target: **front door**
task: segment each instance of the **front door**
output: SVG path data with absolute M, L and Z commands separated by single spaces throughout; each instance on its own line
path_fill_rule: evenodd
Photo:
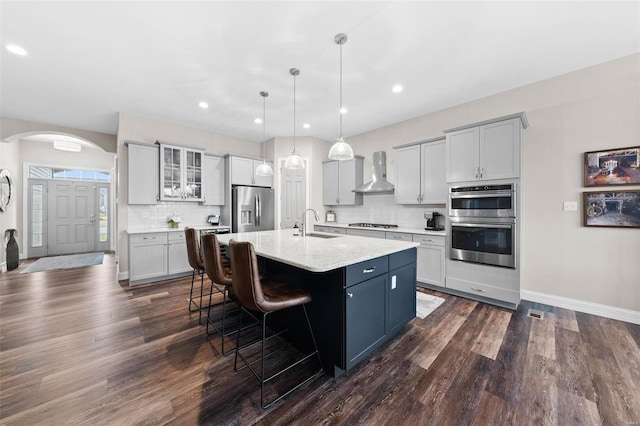
M 56 180 L 50 180 L 48 184 L 48 222 L 47 231 L 48 255 L 77 253 L 95 251 L 95 224 L 96 220 L 95 209 L 95 184 L 91 182 Z

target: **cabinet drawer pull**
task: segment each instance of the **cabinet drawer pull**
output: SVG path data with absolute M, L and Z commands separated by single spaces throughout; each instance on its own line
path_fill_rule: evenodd
M 347 293 L 347 294 L 349 298 L 353 298 L 353 293 Z
M 363 273 L 371 273 L 375 271 L 376 267 L 374 265 L 374 267 L 367 269 L 363 269 Z
M 147 240 L 151 239 L 152 240 L 156 239 L 156 237 L 143 237 L 143 240 Z
M 471 289 L 472 290 L 477 292 L 486 293 L 486 290 L 472 287 L 470 287 Z
M 431 242 L 435 241 L 432 239 L 427 239 L 426 241 Z

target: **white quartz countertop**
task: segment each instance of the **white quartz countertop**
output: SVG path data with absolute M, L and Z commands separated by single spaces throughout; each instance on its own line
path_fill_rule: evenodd
M 185 226 L 181 226 L 177 228 L 173 228 L 169 226 L 165 226 L 163 227 L 159 227 L 137 228 L 127 229 L 127 233 L 131 235 L 136 234 L 154 233 L 161 232 L 184 232 Z M 188 226 L 199 231 L 205 230 L 227 229 L 231 228 L 228 226 L 219 226 L 203 225 L 198 226 Z
M 226 245 L 232 239 L 239 241 L 247 241 L 252 243 L 257 254 L 264 257 L 313 272 L 325 272 L 375 258 L 391 254 L 419 246 L 419 243 L 342 235 L 319 233 L 313 233 L 333 238 L 321 238 L 308 235 L 304 237 L 294 236 L 291 229 L 282 230 L 226 234 L 217 235 L 219 242 Z
M 407 227 L 387 228 L 364 227 L 354 226 L 349 226 L 349 224 L 333 222 L 317 222 L 312 225 L 326 226 L 331 227 L 351 229 L 358 229 L 375 231 L 386 232 L 395 232 L 415 234 L 431 235 L 442 236 L 446 236 L 446 231 L 444 230 L 439 231 L 420 229 L 422 228 L 405 228 Z

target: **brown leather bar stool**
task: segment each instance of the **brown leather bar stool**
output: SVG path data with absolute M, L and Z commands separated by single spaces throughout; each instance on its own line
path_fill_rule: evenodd
M 261 405 L 263 410 L 319 376 L 323 371 L 316 342 L 306 309 L 306 304 L 311 302 L 311 295 L 306 291 L 288 286 L 286 283 L 260 280 L 259 270 L 256 255 L 252 244 L 248 242 L 237 242 L 231 239 L 230 244 L 231 252 L 233 290 L 241 305 L 241 320 L 243 312 L 251 315 L 250 311 L 262 313 L 262 336 L 261 340 L 240 347 L 240 331 L 238 331 L 236 339 L 236 351 L 233 370 L 238 371 L 248 367 L 261 383 Z M 266 337 L 266 325 L 268 315 L 274 312 L 295 307 L 302 307 L 313 345 L 314 351 L 304 356 L 290 365 L 269 377 L 265 377 L 265 341 L 282 333 Z M 318 358 L 319 370 L 272 401 L 265 403 L 264 394 L 264 388 L 266 383 L 288 370 L 314 356 Z M 262 344 L 260 358 L 249 363 L 240 351 L 249 347 L 258 342 Z M 261 365 L 260 375 L 250 366 L 259 361 Z M 239 357 L 246 365 L 239 369 L 237 365 Z
M 202 304 L 203 296 L 204 280 L 205 266 L 201 255 L 196 229 L 185 227 L 185 234 L 189 264 L 193 268 L 189 302 L 189 312 L 194 312 L 199 311 L 199 324 L 202 324 L 202 310 L 204 307 Z M 196 273 L 200 275 L 200 295 L 194 298 L 193 294 L 195 278 Z M 195 305 L 195 309 L 191 307 Z
M 225 338 L 237 332 L 237 328 L 230 331 L 226 330 L 226 320 L 229 313 L 227 306 L 230 301 L 237 300 L 233 294 L 232 287 L 232 273 L 228 260 L 223 259 L 221 247 L 215 234 L 207 234 L 202 237 L 202 244 L 204 255 L 205 270 L 211 282 L 211 287 L 209 297 L 209 304 L 207 314 L 206 333 L 209 334 L 216 332 L 221 335 L 222 340 L 221 347 L 222 354 L 226 355 L 232 352 L 233 350 L 225 352 L 224 348 Z M 214 288 L 223 294 L 222 307 L 222 317 L 215 320 L 211 318 L 212 297 Z M 221 329 L 215 326 L 216 321 L 221 321 Z M 240 327 L 241 323 L 237 325 Z

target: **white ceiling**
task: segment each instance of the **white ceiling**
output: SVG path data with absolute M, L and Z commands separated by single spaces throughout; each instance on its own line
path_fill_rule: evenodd
M 253 121 L 262 115 L 261 90 L 267 90 L 267 137 L 293 135 L 293 79 L 287 70 L 300 67 L 296 94 L 297 135 L 310 135 L 332 141 L 339 134 L 339 47 L 333 42 L 336 33 L 345 32 L 350 40 L 343 46 L 344 103 L 349 112 L 344 117 L 344 135 L 350 136 L 444 108 L 610 60 L 640 51 L 640 2 L 369 2 L 239 2 L 20 2 L 0 2 L 1 42 L 21 45 L 29 54 L 21 57 L 2 49 L 0 113 L 4 116 L 114 134 L 117 130 L 117 112 L 126 112 L 256 141 L 263 141 L 262 126 Z M 391 87 L 399 82 L 406 89 L 400 94 L 391 93 Z M 198 107 L 199 100 L 211 105 L 206 111 Z M 302 123 L 311 123 L 311 129 L 302 129 Z

